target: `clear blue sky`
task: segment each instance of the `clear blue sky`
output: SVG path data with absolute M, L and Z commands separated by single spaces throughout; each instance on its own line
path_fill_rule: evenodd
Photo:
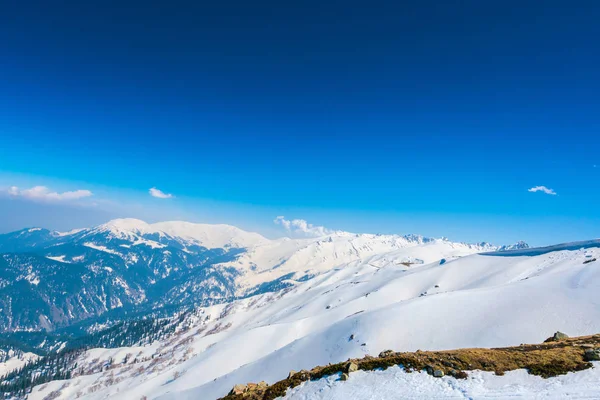
M 66 202 L 32 201 L 24 196 L 0 196 L 0 232 L 26 224 L 35 216 L 57 227 L 76 226 L 114 216 L 143 216 L 148 220 L 180 217 L 199 221 L 224 222 L 269 233 L 275 215 L 302 219 L 334 229 L 391 233 L 413 232 L 459 240 L 505 242 L 521 239 L 540 244 L 600 236 L 600 127 L 600 1 L 504 1 L 273 2 L 123 1 L 5 2 L 0 8 L 0 187 L 18 186 L 20 190 L 43 184 L 53 191 L 90 190 L 103 211 Z M 151 186 L 177 197 L 158 200 L 147 195 Z M 527 191 L 542 184 L 559 195 Z

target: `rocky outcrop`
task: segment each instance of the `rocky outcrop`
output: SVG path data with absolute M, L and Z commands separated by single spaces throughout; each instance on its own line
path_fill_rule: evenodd
M 585 350 L 584 355 L 585 362 L 586 361 L 600 361 L 600 346 L 599 348 L 589 349 Z

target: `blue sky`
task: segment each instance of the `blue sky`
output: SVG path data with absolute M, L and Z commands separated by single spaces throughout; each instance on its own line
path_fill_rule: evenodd
M 293 5 L 277 2 L 206 4 L 199 2 L 87 2 L 4 4 L 0 13 L 1 54 L 0 127 L 0 232 L 34 224 L 60 229 L 101 222 L 110 217 L 135 216 L 149 220 L 174 219 L 228 223 L 274 236 L 281 233 L 272 222 L 277 215 L 303 219 L 329 228 L 363 232 L 416 233 L 469 241 L 551 243 L 599 236 L 600 166 L 599 72 L 600 3 L 594 2 L 521 1 L 517 2 L 444 1 L 396 2 L 304 2 Z M 75 199 L 48 195 L 87 189 L 92 195 Z M 42 199 L 22 191 L 37 186 L 49 187 Z M 155 187 L 176 197 L 162 199 L 149 196 L 148 189 Z M 539 185 L 553 189 L 558 195 L 527 191 Z

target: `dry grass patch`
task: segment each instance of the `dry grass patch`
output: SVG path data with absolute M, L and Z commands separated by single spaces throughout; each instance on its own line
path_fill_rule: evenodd
M 378 357 L 366 356 L 361 359 L 354 359 L 340 363 L 316 367 L 309 371 L 302 371 L 291 374 L 288 378 L 263 388 L 250 383 L 243 392 L 232 392 L 221 399 L 226 400 L 272 400 L 285 395 L 288 388 L 293 388 L 308 380 L 314 380 L 348 371 L 349 362 L 355 363 L 359 370 L 370 371 L 380 369 L 384 370 L 392 366 L 399 365 L 409 372 L 426 370 L 429 374 L 440 373 L 464 380 L 468 375 L 466 371 L 479 370 L 493 372 L 497 375 L 502 375 L 506 372 L 518 369 L 526 369 L 532 374 L 546 378 L 586 369 L 593 366 L 583 358 L 586 349 L 593 348 L 600 348 L 600 335 L 593 335 L 546 342 L 540 344 L 488 349 L 479 348 L 442 351 L 395 352 L 389 351 L 384 352 Z

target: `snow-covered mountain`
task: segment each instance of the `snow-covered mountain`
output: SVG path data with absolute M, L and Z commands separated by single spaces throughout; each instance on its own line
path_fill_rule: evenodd
M 150 224 L 138 219 L 118 219 L 85 231 L 85 235 L 92 235 L 100 233 L 106 233 L 108 237 L 133 241 L 142 241 L 147 238 L 176 240 L 183 244 L 189 243 L 207 248 L 245 248 L 268 242 L 266 238 L 256 233 L 247 232 L 233 226 L 220 224 L 216 225 L 191 223 L 183 221 L 173 221 Z
M 248 289 L 283 278 L 299 280 L 304 280 L 330 270 L 343 267 L 352 262 L 369 262 L 374 267 L 381 267 L 390 263 L 399 264 L 423 264 L 442 259 L 448 260 L 475 253 L 497 250 L 499 248 L 486 243 L 478 244 L 455 243 L 444 239 L 432 239 L 414 235 L 401 236 L 396 235 L 355 234 L 344 232 L 338 232 L 324 237 L 305 239 L 293 239 L 285 238 L 268 242 L 249 249 L 234 261 L 226 264 L 237 269 L 241 273 L 237 279 L 240 293 L 246 293 Z
M 390 263 L 412 265 L 443 259 L 448 260 L 475 253 L 500 249 L 485 243 L 473 245 L 417 236 L 380 235 L 337 232 L 319 238 L 270 240 L 256 233 L 246 232 L 233 226 L 198 224 L 176 221 L 151 224 L 135 219 L 118 219 L 99 226 L 67 232 L 53 232 L 39 228 L 31 228 L 0 236 L 0 331 L 46 330 L 50 331 L 99 316 L 131 311 L 139 312 L 171 307 L 207 305 L 293 286 L 311 278 L 354 262 L 368 262 L 377 269 Z
M 81 370 L 70 379 L 36 387 L 29 398 L 42 399 L 51 394 L 57 399 L 81 398 L 86 399 L 214 399 L 225 395 L 235 384 L 262 381 L 272 383 L 285 378 L 290 370 L 299 370 L 379 353 L 386 349 L 406 351 L 517 345 L 521 343 L 539 343 L 558 330 L 574 335 L 600 333 L 600 263 L 600 240 L 565 244 L 547 248 L 494 251 L 460 257 L 470 247 L 437 240 L 403 247 L 394 239 L 376 243 L 391 251 L 371 254 L 374 238 L 336 238 L 331 241 L 340 240 L 339 252 L 317 251 L 328 239 L 305 241 L 282 240 L 283 244 L 299 249 L 279 267 L 293 269 L 295 257 L 304 257 L 305 249 L 321 254 L 321 260 L 335 267 L 323 272 L 316 260 L 306 267 L 321 273 L 283 289 L 198 309 L 172 318 L 178 328 L 165 338 L 125 348 L 89 350 L 78 358 L 77 364 Z M 356 249 L 363 257 L 344 262 L 331 261 L 347 256 L 356 239 L 367 241 Z M 272 261 L 263 251 L 264 265 L 256 263 L 255 273 L 272 270 L 267 267 Z M 423 248 L 438 252 L 444 259 L 431 260 Z M 316 393 L 309 384 L 304 393 Z M 250 250 L 258 253 L 267 243 Z M 411 382 L 419 383 L 417 375 Z M 414 263 L 417 257 L 424 263 Z
M 238 271 L 227 266 L 215 267 L 220 263 L 233 260 L 247 246 L 251 246 L 268 241 L 262 236 L 225 225 L 208 225 L 173 222 L 151 225 L 139 220 L 126 219 L 113 221 L 93 228 L 61 233 L 38 228 L 32 228 L 0 236 L 0 331 L 54 329 L 115 310 L 133 310 L 158 308 L 166 305 L 188 303 L 198 304 L 216 302 L 235 296 L 234 279 Z

